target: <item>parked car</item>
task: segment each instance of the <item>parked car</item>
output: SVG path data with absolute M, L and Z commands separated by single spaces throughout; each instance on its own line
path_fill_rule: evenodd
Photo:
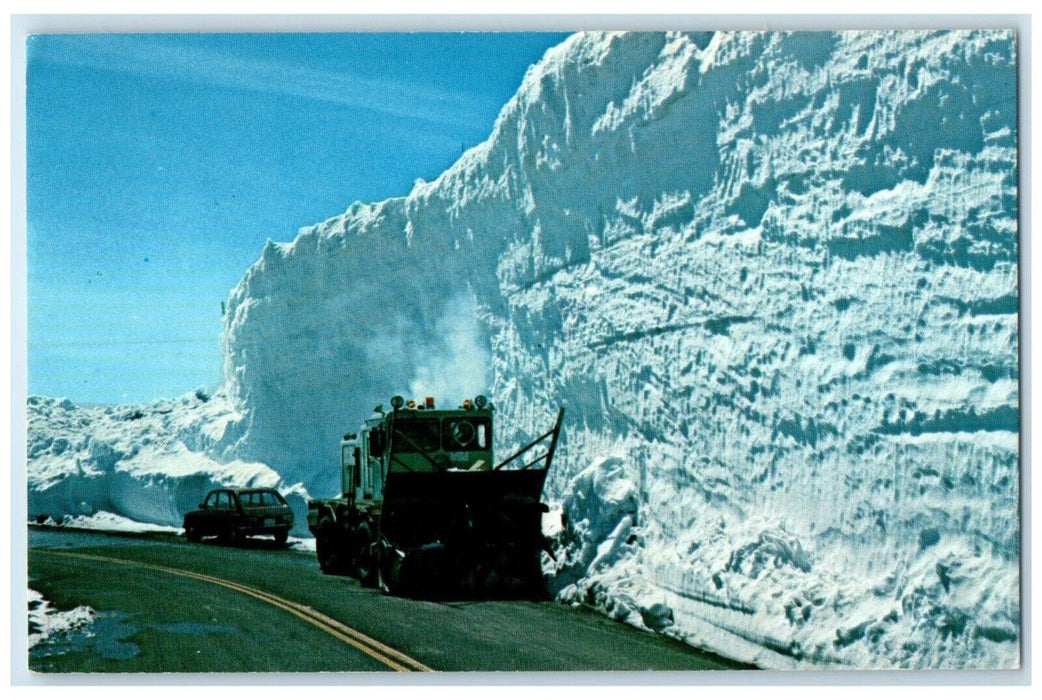
M 216 536 L 227 541 L 240 540 L 248 536 L 263 535 L 273 535 L 278 544 L 285 544 L 294 521 L 293 513 L 282 495 L 273 489 L 226 489 L 211 490 L 198 509 L 186 514 L 183 523 L 186 538 L 191 541 L 198 541 L 207 536 Z

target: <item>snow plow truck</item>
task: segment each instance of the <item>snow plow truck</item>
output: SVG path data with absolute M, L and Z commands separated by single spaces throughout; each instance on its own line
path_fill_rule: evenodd
M 558 443 L 564 411 L 562 407 L 552 428 L 498 464 L 493 457 L 493 406 L 480 395 L 454 409 L 436 409 L 433 397 L 420 403 L 393 396 L 389 413 L 378 405 L 356 433 L 346 434 L 341 443 L 341 494 L 335 498 L 308 501 L 308 526 L 315 537 L 318 560 L 323 573 L 350 575 L 389 594 L 429 598 L 453 596 L 482 597 L 501 595 L 541 596 L 544 591 L 539 553 L 547 547 L 540 523 L 548 507 L 539 500 Z

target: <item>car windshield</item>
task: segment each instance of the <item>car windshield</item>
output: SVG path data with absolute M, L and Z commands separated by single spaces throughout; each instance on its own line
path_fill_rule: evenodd
M 233 508 L 231 494 L 227 491 L 214 491 L 209 494 L 204 505 L 209 509 L 227 510 Z
M 274 491 L 256 491 L 252 492 L 245 492 L 240 494 L 240 501 L 245 506 L 277 506 L 284 505 L 285 502 L 281 495 Z

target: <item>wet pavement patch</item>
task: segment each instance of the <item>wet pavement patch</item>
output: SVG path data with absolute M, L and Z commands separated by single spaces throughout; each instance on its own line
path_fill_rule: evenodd
M 230 626 L 188 622 L 178 622 L 180 623 L 160 624 L 152 624 L 148 625 L 149 628 L 157 631 L 176 634 L 208 634 L 235 633 L 239 632 L 239 628 Z
M 110 661 L 127 661 L 141 654 L 141 646 L 128 639 L 141 629 L 150 629 L 162 633 L 183 635 L 230 634 L 239 633 L 239 628 L 230 626 L 191 622 L 180 622 L 164 624 L 149 624 L 137 626 L 128 621 L 131 616 L 126 613 L 111 611 L 100 611 L 89 625 L 53 633 L 33 646 L 29 651 L 30 663 L 35 666 L 46 665 L 47 659 L 73 652 L 80 652 Z
M 136 630 L 134 626 L 126 622 L 127 614 L 119 612 L 98 612 L 97 616 L 90 625 L 62 631 L 46 637 L 29 650 L 30 661 L 38 661 L 51 657 L 73 652 L 93 653 L 107 660 L 123 661 L 136 657 L 140 652 L 140 647 L 136 644 L 125 640 L 134 634 Z

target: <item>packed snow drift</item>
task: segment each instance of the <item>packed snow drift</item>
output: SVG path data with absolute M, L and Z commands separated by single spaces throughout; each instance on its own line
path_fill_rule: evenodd
M 1016 48 L 1012 32 L 938 32 L 579 34 L 547 53 L 503 110 L 491 136 L 433 182 L 418 182 L 409 196 L 372 204 L 357 203 L 341 216 L 301 231 L 291 244 L 270 243 L 230 296 L 222 341 L 227 405 L 186 410 L 183 422 L 148 414 L 159 430 L 210 461 L 199 475 L 246 468 L 324 496 L 336 492 L 339 437 L 392 394 L 435 395 L 443 405 L 483 390 L 497 405 L 500 455 L 540 434 L 560 404 L 568 408 L 564 435 L 546 493 L 560 519 L 549 523 L 556 552 L 545 564 L 556 596 L 766 667 L 1009 668 L 1019 665 L 1019 432 Z M 29 407 L 40 446 L 30 448 L 30 504 L 95 507 L 102 479 L 110 502 L 142 503 L 141 519 L 173 523 L 184 505 L 167 473 L 186 473 L 153 444 L 138 445 L 118 415 L 92 416 L 89 425 L 119 425 L 123 438 L 84 438 L 73 409 L 49 403 Z M 155 467 L 131 470 L 129 492 L 159 490 L 161 498 L 112 497 L 126 459 Z M 76 462 L 53 453 L 59 437 L 75 447 Z
M 198 390 L 183 397 L 147 405 L 127 405 L 111 407 L 80 407 L 68 401 L 31 396 L 28 401 L 28 513 L 30 520 L 123 530 L 129 529 L 125 520 L 180 529 L 185 513 L 198 507 L 210 489 L 226 486 L 273 487 L 283 492 L 302 525 L 294 533 L 306 535 L 306 493 L 301 485 L 287 485 L 279 475 L 265 464 L 244 462 L 231 456 L 226 427 L 238 416 L 223 397 Z

